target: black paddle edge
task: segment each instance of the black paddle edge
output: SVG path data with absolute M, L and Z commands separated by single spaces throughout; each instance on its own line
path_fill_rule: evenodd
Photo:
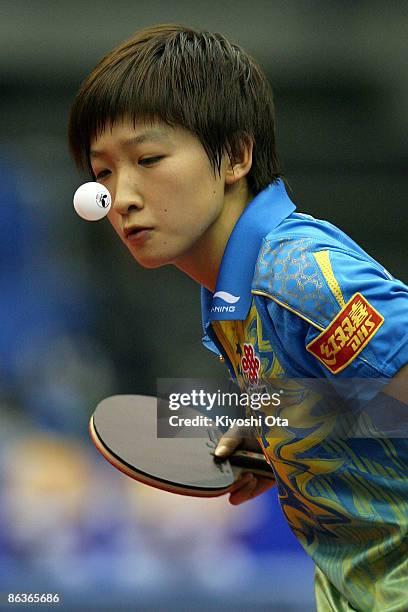
M 153 477 L 146 472 L 141 470 L 137 470 L 113 451 L 102 439 L 97 429 L 95 422 L 94 415 L 91 416 L 90 423 L 90 430 L 93 430 L 97 436 L 99 444 L 116 460 L 132 472 L 146 477 L 150 481 L 156 481 L 170 486 L 176 491 L 177 486 L 183 489 L 200 492 L 218 492 L 227 491 L 234 483 L 229 484 L 227 487 L 202 487 L 191 485 L 177 485 L 172 481 L 157 477 Z M 136 476 L 134 480 L 138 480 Z M 150 486 L 155 486 L 152 483 Z M 142 484 L 148 484 L 147 482 Z M 92 432 L 91 437 L 92 439 Z

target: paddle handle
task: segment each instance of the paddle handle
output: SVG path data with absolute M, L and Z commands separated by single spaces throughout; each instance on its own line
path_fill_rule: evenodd
M 274 479 L 274 472 L 263 454 L 255 452 L 240 449 L 228 456 L 228 459 L 232 465 L 241 468 L 242 471 L 252 473 L 264 477 Z

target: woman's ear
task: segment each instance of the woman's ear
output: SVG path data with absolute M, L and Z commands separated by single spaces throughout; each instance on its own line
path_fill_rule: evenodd
M 247 175 L 252 166 L 253 141 L 249 138 L 244 138 L 241 142 L 238 150 L 233 154 L 232 161 L 226 154 L 225 182 L 230 185 L 234 184 Z

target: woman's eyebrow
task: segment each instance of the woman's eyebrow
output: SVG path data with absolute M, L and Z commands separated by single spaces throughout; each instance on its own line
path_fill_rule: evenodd
M 120 146 L 125 147 L 133 146 L 139 144 L 149 141 L 162 141 L 169 140 L 169 134 L 165 131 L 157 128 L 150 130 L 146 131 L 136 136 L 129 138 L 120 140 L 119 142 Z M 104 152 L 102 150 L 92 149 L 90 152 L 90 157 L 94 159 L 95 158 L 104 156 Z

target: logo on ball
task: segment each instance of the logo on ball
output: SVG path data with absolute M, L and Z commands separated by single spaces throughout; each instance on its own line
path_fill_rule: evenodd
M 98 192 L 96 196 L 96 201 L 97 205 L 104 209 L 109 207 L 110 203 L 108 194 L 102 192 Z

